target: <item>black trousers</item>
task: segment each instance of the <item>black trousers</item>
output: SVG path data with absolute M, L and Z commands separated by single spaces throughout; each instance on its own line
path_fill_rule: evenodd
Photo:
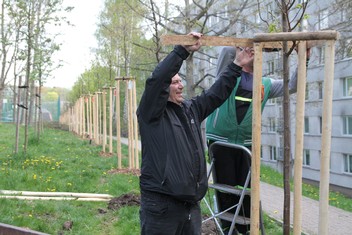
M 179 201 L 167 195 L 146 191 L 141 191 L 140 223 L 142 235 L 201 235 L 201 211 L 199 203 L 188 203 Z
M 250 159 L 244 155 L 243 151 L 234 149 L 228 147 L 218 146 L 213 153 L 214 158 L 216 159 L 214 164 L 215 170 L 216 175 L 215 176 L 217 183 L 225 184 L 233 186 L 244 186 L 248 173 L 250 169 Z M 216 195 L 218 204 L 219 211 L 222 211 L 232 206 L 233 206 L 239 202 L 240 196 L 238 195 L 229 194 L 216 191 Z M 250 218 L 250 196 L 246 195 L 243 202 L 240 210 L 239 215 L 244 216 Z M 236 224 L 236 229 L 239 233 L 246 234 L 250 229 L 250 225 L 244 225 Z M 224 232 L 228 231 L 232 223 L 221 219 L 221 225 Z M 235 209 L 229 211 L 234 213 Z M 212 142 L 207 143 L 210 145 Z M 249 184 L 250 187 L 250 181 Z

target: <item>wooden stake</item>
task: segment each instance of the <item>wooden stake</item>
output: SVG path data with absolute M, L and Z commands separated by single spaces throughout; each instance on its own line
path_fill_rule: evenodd
M 89 198 L 71 197 L 43 197 L 25 196 L 4 196 L 0 195 L 0 198 L 13 199 L 31 200 L 67 200 L 84 201 L 110 201 L 110 199 L 104 198 Z
M 103 103 L 102 107 L 103 111 L 103 138 L 102 149 L 105 154 L 106 151 L 107 134 L 106 131 L 107 126 L 106 123 L 107 116 L 106 109 L 106 93 L 104 89 L 102 94 L 103 98 Z
M 218 45 L 227 46 L 235 46 L 249 47 L 253 46 L 253 39 L 245 38 L 234 38 L 230 37 L 212 36 L 202 36 L 201 40 L 202 46 L 214 46 Z M 161 38 L 161 43 L 164 45 L 193 45 L 196 40 L 193 36 L 189 35 L 162 35 Z
M 84 95 L 82 98 L 82 118 L 83 136 L 82 136 L 84 139 L 87 132 L 86 129 L 86 107 L 85 102 L 86 100 Z
M 253 89 L 253 100 L 252 105 L 253 109 L 252 126 L 253 133 L 252 138 L 252 153 L 251 176 L 251 212 L 250 235 L 257 235 L 259 234 L 260 198 L 260 167 L 261 135 L 261 98 L 262 76 L 262 47 L 261 43 L 254 43 L 254 50 L 255 54 L 254 59 Z
M 117 155 L 118 169 L 121 169 L 122 167 L 121 161 L 122 157 L 121 148 L 121 134 L 120 115 L 120 82 L 118 79 L 116 82 L 116 128 L 117 146 Z
M 113 98 L 112 87 L 110 87 L 109 90 L 110 105 L 109 112 L 109 153 L 113 153 L 113 144 L 112 146 L 113 142 L 112 129 L 113 110 Z
M 253 39 L 254 42 L 264 42 L 291 41 L 318 40 L 337 40 L 338 38 L 338 32 L 334 30 L 325 30 L 327 31 L 309 32 L 292 32 L 270 33 L 261 33 L 255 34 L 254 38 Z
M 0 190 L 0 195 L 4 195 L 21 196 L 33 196 L 56 197 L 73 197 L 92 198 L 111 198 L 114 196 L 107 194 L 101 194 L 85 193 L 65 192 L 44 192 L 24 191 L 4 190 Z
M 131 124 L 132 113 L 130 108 L 132 103 L 131 98 L 132 98 L 131 94 L 130 83 L 128 80 L 125 84 L 126 86 L 126 95 L 127 103 L 128 121 L 127 119 L 128 125 L 128 144 L 129 154 L 128 152 L 129 158 L 129 169 L 133 169 L 134 167 L 134 154 L 132 144 L 133 146 L 133 127 Z
M 88 116 L 89 118 L 88 122 L 89 128 L 89 139 L 92 140 L 92 114 L 91 103 L 92 105 L 91 95 L 89 95 L 88 98 L 88 102 L 87 106 L 89 114 Z
M 254 39 L 244 38 L 220 37 L 222 36 L 203 36 L 201 39 L 202 46 L 230 46 L 237 47 L 235 46 L 242 47 L 253 47 Z M 190 45 L 194 43 L 196 39 L 189 35 L 161 35 L 161 43 L 164 45 Z M 262 43 L 262 49 L 282 49 L 282 41 L 286 40 L 279 40 L 271 42 L 266 39 L 266 41 Z M 319 45 L 323 45 L 325 41 L 322 39 L 312 41 L 308 41 L 309 47 L 311 47 Z M 292 47 L 294 39 L 293 40 L 288 41 L 288 47 Z M 258 37 L 267 37 L 266 35 L 258 34 Z M 329 33 L 328 36 L 332 36 Z
M 136 161 L 135 168 L 137 169 L 141 168 L 139 166 L 139 153 L 138 128 L 138 122 L 136 114 L 137 106 L 136 88 L 136 82 L 137 81 L 133 80 L 133 108 L 134 132 L 135 132 L 134 135 L 135 139 L 134 140 L 135 153 Z
M 320 181 L 319 220 L 319 227 L 318 234 L 323 235 L 329 234 L 328 227 L 329 229 L 328 217 L 329 195 L 329 173 L 330 160 L 331 138 L 332 116 L 332 103 L 333 91 L 334 69 L 335 43 L 335 41 L 331 40 L 326 42 L 325 51 L 325 68 L 324 72 L 325 76 L 324 81 L 323 113 L 322 120 L 322 131 L 321 154 Z
M 301 235 L 302 219 L 302 202 L 301 204 L 302 196 L 302 161 L 304 133 L 304 115 L 305 103 L 306 81 L 306 41 L 301 41 L 298 46 L 298 68 L 297 87 L 296 120 L 295 155 L 294 159 L 294 206 L 293 235 Z

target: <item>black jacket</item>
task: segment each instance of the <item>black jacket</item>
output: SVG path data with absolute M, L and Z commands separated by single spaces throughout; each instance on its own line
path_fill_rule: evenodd
M 207 181 L 205 155 L 200 126 L 203 120 L 227 99 L 236 84 L 236 78 L 240 76 L 241 68 L 233 63 L 220 75 L 221 79 L 217 79 L 216 83 L 208 90 L 190 100 L 185 100 L 181 106 L 168 101 L 169 93 L 169 88 L 172 78 L 179 70 L 184 60 L 188 57 L 189 53 L 181 46 L 176 46 L 172 52 L 156 67 L 151 77 L 147 79 L 144 93 L 141 99 L 137 112 L 141 138 L 142 148 L 142 161 L 140 181 L 141 190 L 151 191 L 169 195 L 181 201 L 196 202 L 203 198 L 207 189 Z

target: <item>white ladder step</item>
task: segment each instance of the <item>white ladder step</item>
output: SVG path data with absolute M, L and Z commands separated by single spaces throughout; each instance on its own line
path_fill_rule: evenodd
M 210 188 L 221 191 L 237 195 L 241 195 L 243 191 L 244 195 L 250 195 L 250 191 L 249 189 L 245 189 L 235 188 L 235 186 L 232 186 L 224 184 L 214 183 L 216 184 L 209 184 L 209 188 Z

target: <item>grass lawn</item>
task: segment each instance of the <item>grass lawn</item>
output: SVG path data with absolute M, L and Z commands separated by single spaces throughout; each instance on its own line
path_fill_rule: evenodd
M 55 129 L 45 129 L 38 142 L 32 129 L 29 133 L 29 144 L 26 155 L 22 151 L 22 147 L 17 155 L 13 154 L 15 143 L 15 126 L 8 124 L 0 124 L 0 131 L 1 135 L 0 142 L 0 190 L 34 191 L 41 192 L 68 192 L 108 194 L 117 197 L 127 193 L 139 194 L 138 176 L 130 174 L 109 174 L 110 170 L 117 169 L 117 157 L 102 157 L 100 153 L 102 147 L 90 145 L 88 140 L 83 140 L 68 132 Z M 64 234 L 139 234 L 139 208 L 135 206 L 112 210 L 107 209 L 108 202 L 58 201 L 0 199 L 0 222 L 17 226 L 24 227 L 51 234 L 57 234 L 63 231 L 63 224 L 67 221 L 73 221 L 72 231 L 64 231 Z M 23 130 L 21 130 L 20 139 L 21 147 L 24 140 Z M 127 148 L 122 148 L 123 155 L 127 156 Z
M 90 145 L 88 140 L 83 140 L 71 133 L 66 131 L 46 128 L 40 137 L 40 142 L 31 128 L 29 132 L 29 143 L 26 154 L 23 153 L 24 131 L 20 129 L 20 145 L 18 154 L 14 154 L 15 138 L 15 126 L 11 124 L 0 124 L 0 190 L 34 191 L 41 192 L 65 192 L 111 194 L 114 198 L 126 194 L 139 194 L 138 176 L 132 174 L 110 173 L 117 169 L 117 159 L 115 155 L 110 157 L 101 154 L 101 146 Z M 52 234 L 75 234 L 93 235 L 97 234 L 122 235 L 140 234 L 138 206 L 124 206 L 117 210 L 108 209 L 108 202 L 94 202 L 62 200 L 58 201 L 50 200 L 21 200 L 0 198 L 0 222 Z M 282 187 L 282 176 L 269 168 L 263 167 L 261 173 L 261 180 Z M 340 194 L 331 194 L 330 203 L 335 206 L 352 211 L 352 200 Z M 275 221 L 264 215 L 264 222 L 266 234 L 282 234 L 281 226 Z M 317 199 L 319 193 L 318 189 L 305 184 L 303 188 L 304 195 Z M 127 163 L 128 148 L 123 145 L 122 152 L 124 156 L 123 165 Z M 73 224 L 71 230 L 63 230 L 63 224 L 70 220 Z M 208 213 L 203 203 L 203 212 Z

